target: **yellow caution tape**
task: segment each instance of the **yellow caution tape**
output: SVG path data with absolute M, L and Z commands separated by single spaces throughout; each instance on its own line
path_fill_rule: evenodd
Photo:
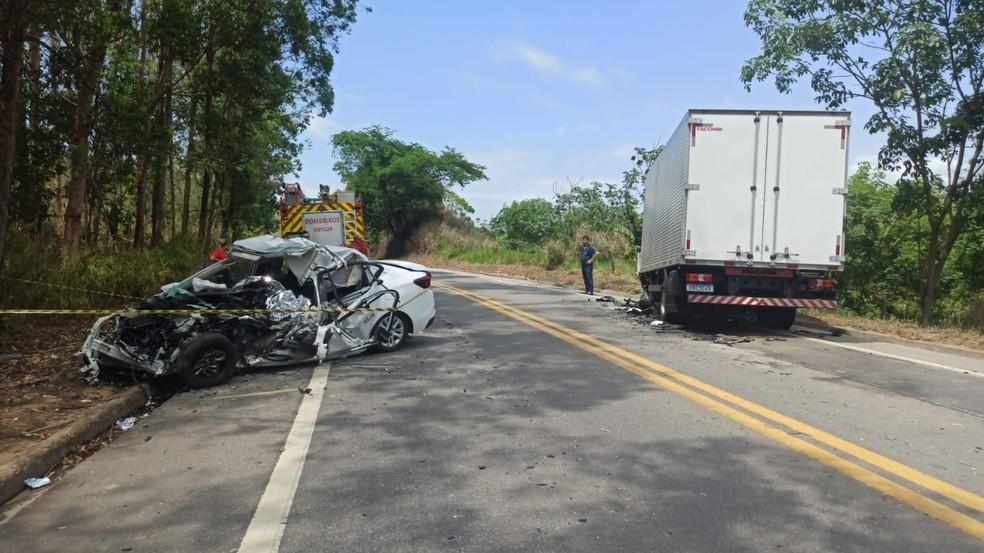
M 119 293 L 107 292 L 78 287 L 50 283 L 0 275 L 0 279 L 23 283 L 70 290 L 100 295 L 130 299 L 143 301 L 145 298 L 128 295 Z
M 308 308 L 304 309 L 294 308 L 273 309 L 265 308 L 213 309 L 127 309 L 120 310 L 108 309 L 10 309 L 0 310 L 0 315 L 48 315 L 53 314 L 76 315 L 103 315 L 108 314 L 131 315 L 244 315 L 275 313 L 321 313 L 328 312 L 332 313 L 351 312 L 389 312 L 398 311 L 398 308 L 343 308 L 325 307 L 323 308 Z

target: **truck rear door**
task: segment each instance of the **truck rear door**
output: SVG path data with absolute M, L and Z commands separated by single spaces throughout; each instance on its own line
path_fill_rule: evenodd
M 691 255 L 703 260 L 724 260 L 745 259 L 746 252 L 752 251 L 757 242 L 755 219 L 760 218 L 762 177 L 765 163 L 765 121 L 752 112 L 693 112 L 690 121 L 690 150 L 686 229 L 687 249 L 692 251 Z
M 807 265 L 840 265 L 843 242 L 842 231 L 845 205 L 848 138 L 850 123 L 847 114 L 780 114 L 767 117 L 766 165 L 763 175 L 758 238 L 756 258 L 762 261 Z
M 685 246 L 688 256 L 704 260 L 726 260 L 827 266 L 840 265 L 843 243 L 842 231 L 849 123 L 848 113 L 800 112 L 711 111 L 693 110 L 690 117 L 690 145 Z

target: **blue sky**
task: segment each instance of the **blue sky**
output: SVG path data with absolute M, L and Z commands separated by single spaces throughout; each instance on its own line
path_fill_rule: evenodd
M 618 2 L 525 2 L 501 0 L 497 2 L 380 0 L 371 3 L 372 13 L 361 13 L 350 35 L 343 37 L 333 76 L 337 99 L 333 114 L 312 120 L 303 137 L 309 144 L 301 158 L 300 184 L 312 195 L 320 183 L 338 187 L 341 180 L 332 170 L 331 134 L 378 124 L 395 130 L 398 138 L 438 149 L 450 145 L 485 167 L 489 180 L 472 184 L 461 193 L 476 209 L 478 217 L 487 219 L 512 200 L 549 196 L 575 182 L 619 181 L 635 145 L 651 146 L 666 140 L 688 108 L 818 109 L 807 85 L 789 95 L 778 94 L 770 83 L 758 83 L 747 93 L 737 78 L 743 61 L 759 51 L 756 36 L 743 25 L 744 3 L 737 0 Z M 875 159 L 882 138 L 868 135 L 861 127 L 871 111 L 861 102 L 853 105 L 852 162 Z

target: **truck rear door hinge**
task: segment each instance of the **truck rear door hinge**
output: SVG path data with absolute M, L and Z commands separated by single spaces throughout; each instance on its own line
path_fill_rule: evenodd
M 700 189 L 700 185 L 695 183 L 689 183 L 685 185 L 685 190 L 690 191 L 697 191 Z
M 848 189 L 846 188 L 833 188 L 832 191 L 833 194 L 842 195 L 847 195 L 848 193 Z

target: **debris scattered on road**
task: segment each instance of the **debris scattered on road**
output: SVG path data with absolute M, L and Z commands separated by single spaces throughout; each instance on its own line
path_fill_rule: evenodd
M 752 342 L 754 339 L 747 337 L 742 337 L 730 335 L 722 334 L 716 334 L 713 343 L 717 344 L 732 345 L 740 343 Z
M 663 326 L 666 324 L 665 321 L 657 319 L 657 320 L 652 321 L 649 326 Z
M 594 301 L 598 302 L 609 303 L 613 303 L 617 302 L 617 299 L 612 296 L 608 295 L 607 295 L 596 298 Z
M 310 395 L 312 391 L 312 389 L 308 387 L 304 387 L 304 388 L 299 387 L 298 390 L 301 394 Z
M 36 478 L 29 478 L 24 481 L 25 484 L 32 489 L 36 489 L 47 486 L 51 484 L 51 480 L 47 477 L 40 477 Z
M 765 339 L 768 341 L 787 341 L 787 339 L 782 337 L 774 336 L 769 336 Z
M 123 431 L 127 431 L 133 428 L 133 427 L 137 421 L 137 417 L 127 417 L 120 419 L 116 422 L 115 426 Z

